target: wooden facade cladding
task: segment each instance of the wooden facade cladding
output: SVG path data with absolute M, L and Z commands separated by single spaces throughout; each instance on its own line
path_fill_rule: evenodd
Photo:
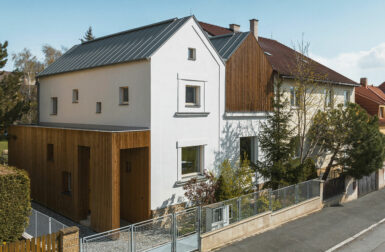
M 91 215 L 91 227 L 97 232 L 109 230 L 120 227 L 120 204 L 142 210 L 140 219 L 150 218 L 150 131 L 105 132 L 28 126 L 12 126 L 9 130 L 9 164 L 28 171 L 31 181 L 31 195 L 32 199 L 74 220 L 79 221 L 86 218 L 90 209 Z M 134 184 L 131 188 L 138 188 L 138 192 L 143 200 L 139 202 L 127 202 L 121 203 L 120 193 L 121 187 L 120 172 L 121 168 L 120 161 L 120 151 L 127 149 L 139 150 L 142 158 L 139 169 L 142 173 L 141 179 L 132 180 Z M 63 185 L 63 172 L 71 173 L 71 190 L 67 193 Z M 53 157 L 50 161 L 47 157 L 47 144 L 53 144 Z M 89 165 L 89 172 L 83 169 Z
M 226 100 L 225 102 L 226 112 L 251 112 L 272 111 L 271 98 L 273 94 L 273 70 L 267 59 L 267 57 L 255 38 L 253 34 L 249 34 L 237 50 L 233 54 L 226 63 Z

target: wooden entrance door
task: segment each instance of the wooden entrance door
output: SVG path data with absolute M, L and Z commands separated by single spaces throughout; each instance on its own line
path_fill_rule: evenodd
M 84 146 L 78 146 L 78 178 L 79 187 L 78 185 L 79 191 L 79 215 L 80 219 L 86 219 L 89 214 L 90 214 L 91 210 L 91 192 L 90 159 L 90 147 Z
M 121 218 L 129 222 L 133 223 L 148 219 L 150 206 L 149 197 L 150 192 L 149 165 L 149 148 L 135 148 L 133 149 L 126 149 L 120 150 L 120 214 Z

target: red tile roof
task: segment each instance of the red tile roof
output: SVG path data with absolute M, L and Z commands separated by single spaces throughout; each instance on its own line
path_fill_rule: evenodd
M 269 62 L 272 66 L 275 71 L 282 75 L 293 76 L 297 63 L 297 59 L 296 55 L 298 52 L 278 42 L 278 41 L 261 37 L 258 37 L 258 41 L 262 49 L 267 53 L 267 57 Z M 310 62 L 312 62 L 312 67 L 314 68 L 314 72 L 319 75 L 326 76 L 326 79 L 333 82 L 340 83 L 357 85 L 357 83 L 327 67 L 309 58 L 305 58 Z M 202 22 L 199 22 L 201 26 L 209 35 L 214 36 L 232 33 L 230 29 Z
M 363 108 L 371 115 L 378 115 L 379 107 L 379 105 L 385 105 L 385 94 L 382 90 L 377 87 L 368 85 L 367 87 L 360 86 L 355 88 L 355 102 L 361 106 Z M 380 125 L 385 125 L 385 118 L 381 118 L 379 121 Z

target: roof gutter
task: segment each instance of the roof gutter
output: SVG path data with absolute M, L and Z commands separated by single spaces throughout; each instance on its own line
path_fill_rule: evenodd
M 359 87 L 360 85 L 361 84 L 348 83 L 340 82 L 325 80 L 309 79 L 309 81 L 319 82 L 324 83 L 330 84 L 343 85 L 348 86 Z M 281 75 L 282 78 L 287 79 L 292 79 L 292 80 L 296 78 L 293 76 L 285 75 Z

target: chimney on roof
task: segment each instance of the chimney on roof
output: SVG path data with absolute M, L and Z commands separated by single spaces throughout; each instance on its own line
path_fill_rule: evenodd
M 254 34 L 254 35 L 258 42 L 258 21 L 260 20 L 256 19 L 251 19 L 250 22 L 250 32 Z
M 360 82 L 361 86 L 367 88 L 368 83 L 368 79 L 365 77 L 361 78 L 360 77 Z
M 240 25 L 236 24 L 230 24 L 229 27 L 230 30 L 234 32 L 240 32 Z

